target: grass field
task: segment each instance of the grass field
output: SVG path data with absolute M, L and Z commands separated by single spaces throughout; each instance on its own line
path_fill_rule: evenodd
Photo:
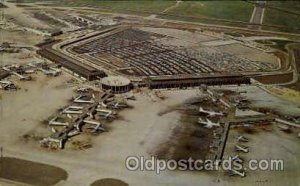
M 253 10 L 253 6 L 251 4 L 241 1 L 204 1 L 194 2 L 190 1 L 192 2 L 182 2 L 178 7 L 171 10 L 168 13 L 181 15 L 186 16 L 202 16 L 214 18 L 233 20 L 240 21 L 249 21 Z
M 291 14 L 289 13 L 267 8 L 265 12 L 264 23 L 265 24 L 269 24 L 283 26 L 287 28 L 277 29 L 279 31 L 292 31 L 297 32 L 297 28 L 299 33 L 300 31 L 300 15 Z M 298 11 L 300 13 L 300 7 Z
M 242 1 L 183 1 L 176 7 L 166 12 L 166 13 L 175 14 L 183 16 L 202 16 L 207 17 L 224 19 L 242 21 L 247 21 L 250 19 L 253 8 L 253 5 Z M 133 1 L 114 1 L 106 0 L 102 1 L 98 0 L 76 0 L 72 1 L 68 0 L 64 0 L 59 3 L 65 6 L 93 6 L 101 8 L 102 7 L 111 7 L 115 10 L 119 10 L 121 11 L 126 9 L 136 11 L 146 11 L 154 13 L 159 13 L 172 6 L 176 4 L 176 1 L 161 0 Z
M 146 16 L 163 12 L 164 10 L 169 9 L 164 13 L 181 16 L 179 17 L 168 15 L 160 15 L 159 18 L 205 23 L 245 27 L 248 25 L 229 22 L 230 21 L 236 21 L 249 22 L 253 9 L 254 5 L 248 2 L 242 1 L 183 1 L 176 6 L 176 0 L 135 0 L 131 1 L 123 0 L 116 0 L 118 1 L 109 0 L 53 0 L 55 6 L 64 6 L 81 7 L 86 6 L 98 8 L 112 8 L 103 11 L 141 15 Z M 268 25 L 278 25 L 287 28 L 279 28 L 263 27 L 263 29 L 278 31 L 295 32 L 299 32 L 300 26 L 300 1 L 268 1 L 267 5 L 273 7 L 289 11 L 296 14 L 292 14 L 284 11 L 279 11 L 268 7 L 265 12 L 264 23 Z M 21 0 L 24 2 L 44 2 L 46 1 L 30 0 Z M 222 19 L 226 21 L 218 20 L 210 20 L 205 18 Z M 173 8 L 167 9 L 173 6 Z
M 176 1 L 156 0 L 151 1 L 153 0 L 129 1 L 124 1 L 98 0 L 76 0 L 72 1 L 68 0 L 64 0 L 60 1 L 60 4 L 66 6 L 92 6 L 101 8 L 102 7 L 111 7 L 116 10 L 120 10 L 120 11 L 128 9 L 128 10 L 139 11 L 147 11 L 156 13 L 160 12 L 169 7 L 176 4 Z
M 300 13 L 300 1 L 268 1 L 268 5 L 270 6 L 284 9 L 289 10 L 291 11 Z
M 60 168 L 53 166 L 25 160 L 9 157 L 1 157 L 0 160 L 1 165 L 0 178 L 2 178 L 13 181 L 23 183 L 17 185 L 41 185 L 39 186 L 48 185 L 54 185 L 61 181 L 62 180 L 66 180 L 68 176 L 67 172 L 64 170 Z

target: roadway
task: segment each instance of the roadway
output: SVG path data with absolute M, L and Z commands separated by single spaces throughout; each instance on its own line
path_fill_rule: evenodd
M 258 26 L 264 23 L 263 22 L 264 14 L 265 10 L 265 6 L 267 2 L 265 1 L 256 1 L 256 4 L 253 11 L 250 21 L 251 24 L 260 24 L 258 25 L 250 25 L 250 28 L 257 29 L 261 29 L 261 26 Z

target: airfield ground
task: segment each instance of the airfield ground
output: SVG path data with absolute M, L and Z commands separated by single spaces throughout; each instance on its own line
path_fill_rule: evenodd
M 246 134 L 250 141 L 251 152 L 245 157 L 261 159 L 270 158 L 271 153 L 273 158 L 284 159 L 285 163 L 285 173 L 279 172 L 261 173 L 257 171 L 249 172 L 246 178 L 230 178 L 224 173 L 215 176 L 214 172 L 164 172 L 158 176 L 153 172 L 133 172 L 125 169 L 125 158 L 131 155 L 148 157 L 158 151 L 161 146 L 171 143 L 174 138 L 174 130 L 187 122 L 182 122 L 182 117 L 186 118 L 178 110 L 178 106 L 191 99 L 199 97 L 199 90 L 161 91 L 166 98 L 162 100 L 150 92 L 136 94 L 137 100 L 130 102 L 134 109 L 125 110 L 120 113 L 122 119 L 111 122 L 109 131 L 91 139 L 92 148 L 81 151 L 66 149 L 62 151 L 52 151 L 41 149 L 38 144 L 38 140 L 43 136 L 47 135 L 48 129 L 43 121 L 57 109 L 67 103 L 72 92 L 72 88 L 63 88 L 62 78 L 66 80 L 69 78 L 62 76 L 58 79 L 39 78 L 39 81 L 27 85 L 22 83 L 21 90 L 15 93 L 5 93 L 2 98 L 4 107 L 1 128 L 1 144 L 4 148 L 4 155 L 8 157 L 15 157 L 60 167 L 68 173 L 68 179 L 57 185 L 88 185 L 98 179 L 109 178 L 119 179 L 131 185 L 151 185 L 155 184 L 188 185 L 194 185 L 200 181 L 205 185 L 217 185 L 221 184 L 240 185 L 252 185 L 259 182 L 266 182 L 270 184 L 281 184 L 288 183 L 292 185 L 298 183 L 297 179 L 290 179 L 299 173 L 298 167 L 294 162 L 300 154 L 299 142 L 296 138 L 296 134 L 287 134 L 280 131 L 274 125 L 271 132 L 260 129 L 253 134 Z M 267 94 L 260 89 L 247 87 L 231 87 L 234 89 L 247 90 L 250 98 L 256 107 L 270 107 L 286 113 L 298 113 L 300 109 L 288 102 L 280 100 Z M 233 130 L 230 134 L 233 143 L 238 131 Z M 226 148 L 229 155 L 234 153 L 230 144 Z M 30 135 L 30 139 L 24 140 L 24 135 Z M 264 98 L 272 99 L 272 101 L 265 100 Z M 76 137 L 72 141 L 77 141 Z M 30 89 L 27 93 L 26 88 Z
M 84 186 L 123 185 L 137 186 L 170 185 L 232 185 L 297 185 L 300 181 L 298 176 L 300 172 L 299 165 L 300 148 L 298 136 L 300 129 L 293 126 L 284 132 L 274 123 L 249 129 L 241 128 L 230 129 L 223 157 L 235 155 L 236 136 L 243 135 L 249 138 L 250 153 L 240 155 L 246 160 L 253 159 L 284 159 L 284 171 L 277 172 L 263 171 L 247 171 L 246 178 L 230 177 L 226 171 L 165 171 L 158 175 L 152 171 L 128 171 L 125 166 L 125 161 L 128 156 L 143 156 L 148 159 L 153 154 L 163 159 L 172 158 L 176 159 L 189 157 L 206 158 L 212 154 L 210 147 L 214 130 L 207 129 L 197 124 L 199 105 L 211 109 L 220 109 L 220 105 L 199 101 L 207 96 L 199 88 L 152 90 L 145 87 L 136 88 L 131 92 L 137 100 L 128 100 L 130 108 L 119 111 L 118 118 L 108 124 L 108 131 L 95 136 L 83 134 L 69 139 L 64 150 L 42 148 L 39 141 L 49 135 L 51 129 L 48 125 L 49 118 L 63 107 L 72 103 L 72 98 L 76 97 L 75 89 L 82 86 L 93 86 L 98 81 L 84 82 L 64 69 L 59 77 L 50 77 L 39 71 L 31 75 L 33 81 L 20 81 L 15 75 L 7 78 L 20 88 L 15 91 L 0 90 L 1 99 L 0 104 L 0 145 L 3 149 L 4 158 L 0 159 L 0 185 L 48 185 L 67 186 L 80 185 Z M 249 37 L 235 37 L 224 34 L 230 30 L 239 36 L 248 36 L 253 30 L 236 28 L 201 25 L 191 25 L 190 23 L 170 22 L 152 17 L 143 17 L 114 13 L 96 13 L 85 8 L 73 8 L 67 7 L 53 8 L 35 3 L 25 4 L 21 7 L 8 2 L 6 10 L 7 24 L 2 26 L 1 35 L 1 43 L 6 42 L 21 48 L 18 53 L 2 53 L 3 65 L 19 65 L 48 61 L 37 54 L 35 45 L 50 37 L 46 32 L 55 29 L 62 29 L 66 33 L 54 38 L 64 41 L 81 38 L 87 34 L 121 25 L 133 25 L 133 29 L 144 32 L 143 37 L 149 34 L 156 44 L 174 50 L 182 55 L 191 56 L 203 61 L 217 70 L 229 72 L 237 70 L 254 78 L 258 75 L 275 75 L 268 79 L 273 85 L 266 85 L 256 82 L 251 85 L 235 85 L 211 86 L 212 90 L 228 95 L 233 92 L 239 92 L 250 101 L 250 109 L 282 117 L 299 119 L 300 103 L 296 92 L 282 88 L 281 84 L 287 87 L 300 81 L 295 77 L 295 64 L 290 60 L 278 60 L 289 56 L 281 51 L 282 58 L 278 58 L 274 48 L 255 41 L 279 39 L 293 41 L 300 40 L 297 34 L 276 33 L 260 31 L 252 32 L 259 33 L 256 39 Z M 146 11 L 150 8 L 163 11 L 175 4 L 167 0 L 152 6 L 144 6 L 142 10 Z M 85 23 L 73 17 L 79 15 L 98 24 L 88 28 Z M 82 149 L 76 148 L 79 143 L 88 143 L 90 147 Z M 182 3 L 166 12 L 180 11 Z M 19 169 L 15 172 L 17 166 L 32 166 L 34 169 Z M 112 67 L 105 72 L 110 75 L 117 72 Z M 40 175 L 38 170 L 46 170 L 50 175 Z M 250 12 L 248 4 L 236 11 L 246 10 Z M 126 4 L 118 3 L 116 7 L 123 9 Z M 72 55 L 88 56 L 94 52 Z M 126 5 L 136 9 L 136 3 Z M 168 61 L 172 64 L 174 59 L 168 56 Z M 127 37 L 127 34 L 120 34 L 118 38 Z M 84 42 L 75 45 L 79 48 L 83 46 Z M 165 68 L 158 63 L 159 70 Z M 160 34 L 163 38 L 152 37 Z M 99 62 L 98 68 L 104 68 Z M 196 6 L 203 6 L 199 2 Z M 108 60 L 117 58 L 104 58 Z M 87 28 L 80 31 L 81 27 Z
M 146 1 L 141 1 L 137 2 L 131 1 L 97 1 L 93 0 L 85 1 L 87 0 L 73 1 L 53 1 L 46 3 L 36 2 L 36 0 L 27 0 L 17 4 L 19 6 L 30 8 L 37 6 L 35 4 L 46 6 L 85 7 L 100 7 L 101 11 L 108 12 L 123 13 L 147 16 L 155 15 L 160 13 L 169 14 L 167 15 L 158 15 L 158 17 L 168 19 L 186 21 L 206 23 L 213 23 L 221 25 L 231 25 L 243 27 L 245 22 L 249 22 L 253 8 L 253 4 L 245 1 L 233 2 L 221 2 L 223 1 L 213 2 L 206 1 L 200 2 L 181 2 L 179 3 L 167 1 L 158 1 L 154 2 Z M 299 30 L 299 12 L 297 11 L 299 7 L 299 2 L 294 1 L 290 1 L 282 3 L 279 1 L 274 1 L 269 3 L 265 13 L 265 18 L 264 25 L 275 25 L 275 27 L 264 26 L 263 28 L 269 30 L 291 32 Z M 239 21 L 235 23 L 234 21 Z

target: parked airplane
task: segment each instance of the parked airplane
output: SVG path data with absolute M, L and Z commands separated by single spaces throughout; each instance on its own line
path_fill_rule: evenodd
M 72 116 L 69 114 L 67 114 L 67 117 L 70 119 L 72 119 Z
M 236 151 L 240 151 L 246 153 L 250 152 L 249 151 L 249 147 L 242 147 L 238 145 L 235 145 L 235 149 Z
M 51 128 L 52 133 L 56 133 L 58 131 L 52 127 Z
M 82 108 L 83 110 L 83 107 L 75 106 L 70 106 L 66 108 L 61 112 L 64 114 L 82 114 L 83 113 Z
M 14 85 L 16 84 L 13 84 L 13 83 L 9 81 L 3 81 L 5 80 L 1 81 L 0 82 L 0 89 L 9 90 L 7 89 L 12 89 L 16 90 L 18 88 Z
M 112 110 L 104 109 L 97 109 L 96 111 L 98 112 L 100 116 L 104 117 L 105 119 L 114 118 L 115 118 L 115 114 Z
M 100 122 L 87 120 L 82 121 L 88 124 L 95 125 L 94 127 L 86 127 L 89 129 L 93 129 L 93 131 L 91 132 L 95 133 L 99 131 L 100 131 L 104 132 L 105 130 L 103 127 L 103 126 Z
M 71 127 L 68 126 L 64 127 L 63 131 L 59 131 L 53 130 L 53 132 L 56 131 L 51 137 L 45 138 L 40 142 L 44 144 L 49 144 L 49 142 L 55 142 L 59 144 L 59 148 L 63 149 L 65 144 L 68 139 L 72 137 L 80 134 L 80 131 L 75 129 L 74 131 L 74 127 Z
M 98 106 L 98 108 L 107 108 L 107 106 L 104 102 L 100 102 Z
M 59 72 L 55 71 L 50 69 L 48 70 L 41 68 L 38 69 L 43 72 L 45 75 L 50 76 L 58 76 L 59 74 Z
M 133 95 L 125 95 L 125 99 L 130 100 L 136 100 L 135 96 Z
M 201 106 L 199 109 L 200 114 L 201 113 L 207 114 L 210 116 L 208 117 L 222 116 L 225 114 L 221 112 L 219 112 L 204 110 Z
M 84 108 L 81 106 L 70 106 L 67 108 L 74 109 L 82 110 Z
M 78 103 L 93 103 L 96 102 L 92 99 L 88 100 L 82 99 L 86 96 L 83 95 L 78 96 L 77 98 L 75 98 L 73 102 Z
M 244 171 L 240 171 L 232 169 L 230 171 L 230 176 L 233 176 L 237 175 L 243 177 L 247 176 L 246 175 Z
M 64 139 L 57 139 L 49 137 L 47 138 L 45 138 L 39 142 L 42 144 L 49 144 L 51 142 L 57 143 L 60 149 L 63 149 L 64 145 Z
M 80 89 L 79 87 L 76 91 L 81 93 L 85 93 L 89 91 L 90 89 L 91 88 L 82 87 Z
M 105 130 L 101 124 L 98 125 L 94 126 L 96 127 L 86 127 L 89 129 L 93 129 L 92 132 L 92 133 L 96 133 L 100 131 L 101 132 L 105 132 Z
M 36 71 L 34 70 L 25 70 L 25 73 L 28 74 L 32 74 Z
M 6 90 L 11 88 L 15 88 L 15 86 L 12 82 L 3 80 L 1 81 L 0 82 L 0 89 L 2 89 Z
M 20 77 L 18 78 L 22 81 L 30 81 L 33 79 L 31 78 L 33 77 L 29 76 L 22 75 L 16 72 L 12 72 L 12 74 L 17 75 L 15 76 Z
M 60 74 L 62 71 L 60 69 L 52 67 L 50 67 L 51 70 L 57 73 L 56 74 L 56 75 Z
M 291 128 L 287 125 L 278 124 L 277 126 L 278 126 L 280 130 L 285 131 L 289 131 L 290 129 Z
M 88 120 L 84 120 L 83 122 L 88 124 L 97 125 L 102 124 L 100 122 Z
M 249 139 L 241 135 L 240 134 L 237 138 L 238 142 L 248 142 L 249 140 Z
M 68 138 L 75 136 L 80 134 L 80 131 L 76 130 L 74 130 L 72 131 L 67 134 Z
M 89 112 L 87 114 L 89 118 L 95 119 L 95 115 L 93 113 Z
M 107 103 L 107 107 L 109 108 L 116 109 L 126 108 L 129 106 L 127 104 L 118 102 L 109 102 L 111 103 Z
M 54 118 L 50 120 L 48 124 L 51 126 L 67 126 L 70 124 L 66 122 L 61 122 L 57 121 L 58 117 L 54 117 Z
M 6 71 L 10 72 L 12 71 L 8 68 L 4 66 L 4 67 L 1 68 Z
M 211 128 L 215 126 L 218 127 L 221 125 L 219 123 L 215 123 L 208 119 L 205 119 L 208 121 L 203 121 L 200 117 L 198 120 L 199 125 L 200 124 L 206 125 L 204 126 L 207 128 Z
M 236 161 L 242 163 L 243 162 L 243 158 L 242 160 L 239 155 L 238 155 L 231 157 L 232 162 L 233 161 Z

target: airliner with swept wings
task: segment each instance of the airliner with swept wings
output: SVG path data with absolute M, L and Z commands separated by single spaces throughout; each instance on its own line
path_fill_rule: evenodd
M 205 120 L 207 121 L 202 120 L 202 118 L 199 118 L 198 121 L 199 124 L 201 124 L 205 125 L 206 128 L 219 127 L 220 125 L 219 121 L 218 123 L 215 123 L 208 119 Z
M 220 112 L 211 111 L 205 110 L 201 107 L 199 109 L 200 114 L 201 113 L 207 114 L 209 117 L 224 116 L 224 113 Z

